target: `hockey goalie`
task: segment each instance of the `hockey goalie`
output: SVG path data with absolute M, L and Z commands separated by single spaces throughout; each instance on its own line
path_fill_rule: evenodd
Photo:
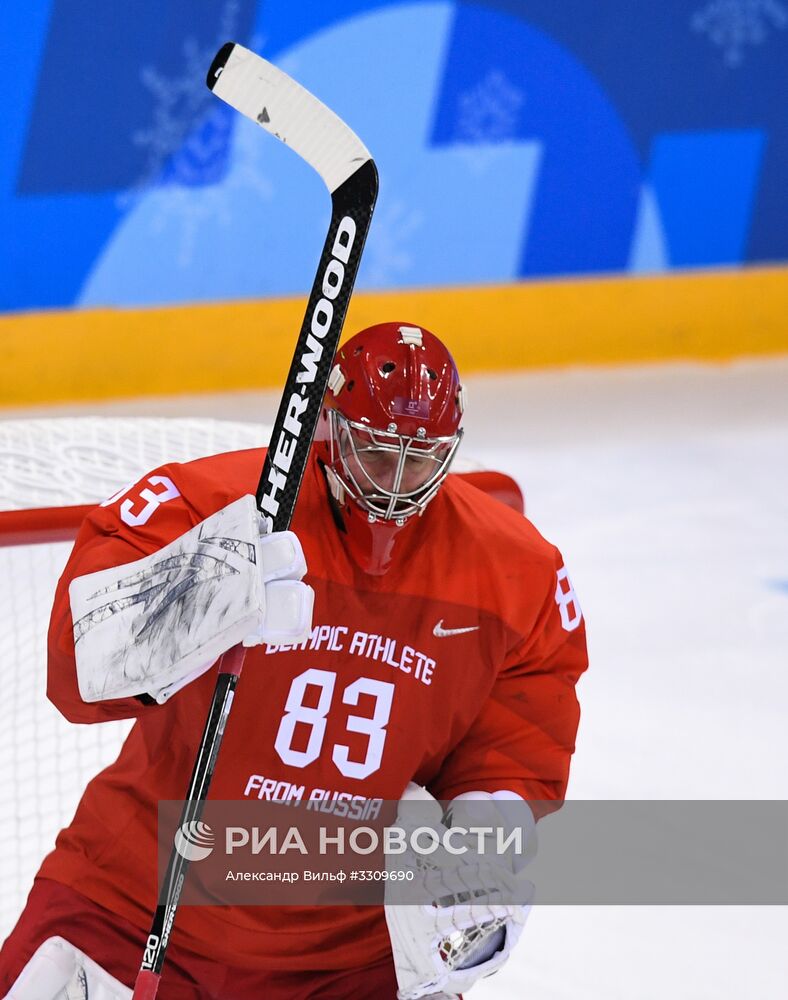
M 338 353 L 290 532 L 263 535 L 253 496 L 264 453 L 254 450 L 163 466 L 97 507 L 84 522 L 56 593 L 49 635 L 49 698 L 74 723 L 137 719 L 117 759 L 88 785 L 73 819 L 41 866 L 24 910 L 0 954 L 0 996 L 21 1000 L 115 1000 L 130 997 L 157 899 L 157 803 L 185 796 L 222 652 L 241 642 L 249 648 L 210 795 L 224 801 L 258 797 L 264 780 L 393 800 L 449 801 L 454 811 L 516 800 L 534 804 L 524 835 L 533 837 L 533 815 L 564 799 L 579 717 L 575 686 L 587 663 L 584 620 L 560 554 L 521 513 L 474 485 L 474 477 L 449 472 L 460 441 L 465 398 L 455 364 L 443 342 L 423 327 L 393 322 L 367 328 L 348 340 Z M 494 924 L 457 899 L 437 898 L 433 906 L 190 906 L 181 908 L 172 934 L 159 993 L 162 1000 L 279 1000 L 456 997 L 505 964 L 523 928 L 529 902 L 499 906 Z M 516 864 L 505 876 L 511 882 L 525 877 Z M 460 928 L 464 946 L 446 949 Z

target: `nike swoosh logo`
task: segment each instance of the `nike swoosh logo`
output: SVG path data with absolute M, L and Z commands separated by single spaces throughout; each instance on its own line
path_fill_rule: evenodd
M 478 631 L 479 626 L 465 627 L 450 629 L 443 628 L 443 618 L 434 626 L 433 633 L 436 637 L 445 637 Z

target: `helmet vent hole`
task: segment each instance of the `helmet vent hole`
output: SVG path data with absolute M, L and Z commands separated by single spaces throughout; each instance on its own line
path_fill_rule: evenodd
M 349 393 L 353 389 L 355 382 L 354 380 L 350 380 L 347 384 L 346 389 Z
M 437 374 L 433 369 L 429 368 L 427 368 L 427 373 L 429 378 L 433 381 L 437 380 Z
M 390 361 L 383 364 L 380 369 L 380 373 L 385 376 L 391 374 L 396 368 L 396 364 Z
M 360 345 L 355 348 L 353 355 L 354 357 L 357 356 L 362 353 L 363 349 L 363 345 Z

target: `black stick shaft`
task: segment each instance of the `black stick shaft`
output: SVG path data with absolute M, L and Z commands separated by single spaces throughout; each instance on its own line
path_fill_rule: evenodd
M 374 207 L 378 182 L 375 164 L 369 159 L 332 194 L 332 217 L 272 433 L 257 492 L 257 507 L 269 518 L 271 530 L 286 530 L 290 524 L 329 377 L 338 345 Z
M 286 530 L 290 525 L 360 261 L 377 196 L 378 180 L 374 161 L 368 160 L 332 194 L 332 218 L 272 433 L 257 492 L 258 509 L 267 517 L 269 530 Z M 179 825 L 201 819 L 246 651 L 238 645 L 224 654 L 219 663 L 219 673 Z M 173 846 L 170 856 L 132 1000 L 153 1000 L 156 995 L 168 945 L 189 863 Z

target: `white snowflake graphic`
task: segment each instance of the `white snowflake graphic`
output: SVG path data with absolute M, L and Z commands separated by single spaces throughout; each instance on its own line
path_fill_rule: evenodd
M 132 134 L 131 141 L 147 151 L 146 167 L 136 182 L 118 198 L 120 207 L 127 211 L 155 187 L 161 194 L 156 220 L 151 228 L 154 234 L 174 230 L 178 233 L 175 262 L 182 271 L 193 265 L 203 224 L 218 221 L 223 227 L 232 223 L 231 194 L 241 188 L 258 198 L 272 198 L 272 186 L 259 170 L 257 150 L 251 130 L 238 128 L 235 137 L 233 169 L 229 178 L 224 178 L 225 159 L 230 130 L 236 125 L 232 109 L 217 101 L 205 84 L 206 70 L 221 44 L 236 35 L 239 0 L 224 0 L 216 37 L 212 43 L 201 46 L 192 38 L 184 40 L 182 64 L 175 76 L 166 76 L 152 67 L 142 68 L 140 80 L 154 97 L 153 119 L 149 127 Z M 262 51 L 265 40 L 256 34 L 248 43 L 254 51 Z
M 734 68 L 742 64 L 746 46 L 761 46 L 768 38 L 770 28 L 785 29 L 788 25 L 788 7 L 779 0 L 710 0 L 705 7 L 695 12 L 691 20 L 691 29 L 708 35 L 709 39 L 722 50 L 724 60 L 727 66 Z
M 168 184 L 164 190 L 155 221 L 151 228 L 153 234 L 164 233 L 172 227 L 176 228 L 178 249 L 175 262 L 182 271 L 191 268 L 201 244 L 200 233 L 204 224 L 217 222 L 223 227 L 231 226 L 233 219 L 231 205 L 234 201 L 232 194 L 240 190 L 256 199 L 271 199 L 274 194 L 273 187 L 259 169 L 259 133 L 251 128 L 242 128 L 236 133 L 233 170 L 223 183 L 202 187 L 197 190 L 187 184 L 179 183 Z
M 495 146 L 517 137 L 521 109 L 525 101 L 525 94 L 510 82 L 500 70 L 490 70 L 480 82 L 459 95 L 454 137 L 466 146 L 464 153 L 466 159 L 476 172 L 484 172 L 496 156 Z
M 148 155 L 148 163 L 143 182 L 157 179 L 168 158 L 180 148 L 197 118 L 207 111 L 210 92 L 204 87 L 201 73 L 211 58 L 206 51 L 198 46 L 194 39 L 187 39 L 183 44 L 184 72 L 178 79 L 167 79 L 150 66 L 141 70 L 141 80 L 154 97 L 153 121 L 148 128 L 134 133 L 132 140 L 135 145 L 145 148 Z
M 210 118 L 216 123 L 215 101 L 205 84 L 205 73 L 220 44 L 235 34 L 239 5 L 238 0 L 225 0 L 221 11 L 219 27 L 215 41 L 201 47 L 193 37 L 183 42 L 183 60 L 178 75 L 167 77 L 153 67 L 144 67 L 140 74 L 141 81 L 154 97 L 153 119 L 149 127 L 132 134 L 131 142 L 147 151 L 147 163 L 142 175 L 127 194 L 132 196 L 156 183 L 183 183 L 188 185 L 204 179 L 211 162 L 222 149 L 221 140 L 226 137 L 226 128 L 223 136 L 212 129 L 195 130 L 195 123 Z M 177 156 L 188 139 L 186 156 Z
M 377 211 L 367 246 L 364 265 L 365 281 L 371 287 L 384 287 L 396 283 L 398 279 L 410 273 L 413 267 L 413 259 L 408 248 L 424 222 L 421 212 L 411 209 L 403 202 L 397 201 Z

